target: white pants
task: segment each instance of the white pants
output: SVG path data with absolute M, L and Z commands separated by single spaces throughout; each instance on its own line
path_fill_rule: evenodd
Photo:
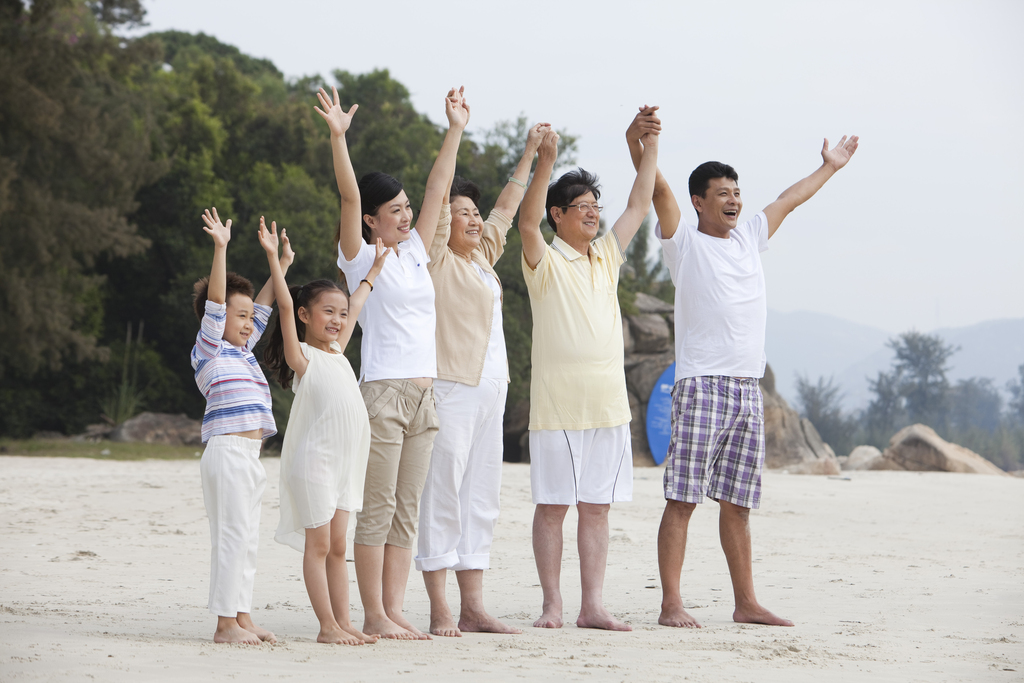
M 208 441 L 200 464 L 205 506 L 209 518 L 211 539 L 211 570 L 209 600 L 209 610 L 218 616 L 234 617 L 240 612 L 248 614 L 251 610 L 259 535 L 262 496 L 266 485 L 266 472 L 259 458 L 261 441 L 243 437 L 227 435 L 213 437 Z
M 440 428 L 435 439 L 429 468 L 421 499 L 418 550 L 415 560 L 418 572 L 451 569 L 456 571 L 488 569 L 494 525 L 498 518 L 503 449 L 503 417 L 508 384 L 505 380 L 482 378 L 479 387 L 443 380 L 434 381 L 434 394 Z
M 629 423 L 615 426 L 582 430 L 533 430 L 529 432 L 531 488 L 534 504 L 575 505 L 579 503 L 602 504 L 631 501 L 633 488 L 631 437 Z

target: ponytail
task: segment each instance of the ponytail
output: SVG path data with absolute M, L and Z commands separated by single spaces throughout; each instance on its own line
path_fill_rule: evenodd
M 284 347 L 283 333 L 280 322 L 280 310 L 278 310 L 270 337 L 264 352 L 264 361 L 283 388 L 288 389 L 291 385 L 294 372 L 287 362 Z M 293 305 L 293 312 L 298 340 L 303 343 L 305 335 L 305 325 L 300 319 L 298 313 L 300 308 L 310 309 L 323 292 L 332 290 L 345 291 L 336 283 L 329 280 L 321 279 L 309 283 L 303 286 L 293 285 L 289 289 Z M 349 322 L 354 325 L 354 320 Z

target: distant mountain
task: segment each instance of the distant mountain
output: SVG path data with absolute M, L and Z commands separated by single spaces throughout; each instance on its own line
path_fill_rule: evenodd
M 895 335 L 880 329 L 851 322 L 831 315 L 807 312 L 781 313 L 769 309 L 767 323 L 766 354 L 775 374 L 778 391 L 792 404 L 796 398 L 796 377 L 798 373 L 814 381 L 819 377 L 833 377 L 844 393 L 844 406 L 849 410 L 865 408 L 871 398 L 867 379 L 891 368 L 893 353 L 884 343 Z M 1008 379 L 1017 377 L 1017 369 L 1024 361 L 1024 318 L 987 321 L 966 327 L 937 329 L 930 333 L 939 335 L 947 342 L 962 348 L 950 358 L 950 381 L 973 377 L 989 377 L 1003 390 Z

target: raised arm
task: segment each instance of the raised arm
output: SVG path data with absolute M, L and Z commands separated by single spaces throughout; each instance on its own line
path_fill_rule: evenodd
M 285 229 L 281 229 L 280 240 L 283 246 L 281 256 L 279 260 L 282 271 L 282 275 L 286 276 L 288 269 L 293 262 L 295 256 Z M 273 273 L 260 291 L 255 299 L 255 303 L 267 306 L 271 306 L 275 297 L 275 286 L 273 280 Z M 263 221 L 263 217 L 261 217 L 261 224 Z
M 774 235 L 784 219 L 797 207 L 809 199 L 839 170 L 848 163 L 858 147 L 859 137 L 855 135 L 849 138 L 844 135 L 837 145 L 830 150 L 828 146 L 828 138 L 824 139 L 821 155 L 823 160 L 822 165 L 810 175 L 799 181 L 784 191 L 777 199 L 763 210 L 768 220 L 769 238 Z
M 215 247 L 211 273 L 208 281 L 207 300 L 217 304 L 224 304 L 226 300 L 226 249 L 231 236 L 230 231 L 232 223 L 230 218 L 224 225 L 219 218 L 216 207 L 212 207 L 212 214 L 210 209 L 205 210 L 202 216 L 205 225 L 202 229 L 213 238 Z
M 278 246 L 278 237 L 276 229 L 276 222 L 272 222 L 270 231 L 268 231 L 263 217 L 260 218 L 259 240 L 267 255 L 278 306 L 279 324 L 281 329 L 286 361 L 289 367 L 294 371 L 296 378 L 301 378 L 306 370 L 309 362 L 302 353 L 295 322 L 294 303 L 286 281 L 283 270 L 277 256 Z
M 639 142 L 644 146 L 636 177 L 627 202 L 627 207 L 612 228 L 618 239 L 620 247 L 624 252 L 648 213 L 652 197 L 657 171 L 658 143 L 660 132 L 652 129 L 644 133 Z
M 661 228 L 662 238 L 667 239 L 672 237 L 679 224 L 681 213 L 678 203 L 667 181 L 664 177 L 659 168 L 656 173 L 653 195 L 653 203 Z M 655 113 L 659 107 L 649 107 L 644 105 L 626 132 L 626 137 L 631 159 L 635 169 L 639 170 L 643 152 L 643 147 L 640 141 L 643 135 L 649 131 L 661 131 L 660 120 Z
M 549 127 L 538 149 L 538 162 L 533 178 L 528 187 L 523 200 L 518 224 L 522 240 L 524 256 L 529 267 L 535 269 L 543 257 L 547 246 L 540 229 L 540 224 L 544 217 L 548 187 L 557 155 L 558 134 Z
M 376 257 L 366 276 L 350 294 L 346 325 L 339 336 L 338 341 L 343 351 L 347 346 L 354 331 L 355 323 L 363 306 L 372 291 L 374 281 L 381 271 L 387 256 L 391 252 L 391 248 L 385 248 L 381 239 L 379 237 L 376 242 Z
M 361 204 L 358 183 L 349 154 L 345 135 L 358 108 L 358 104 L 352 105 L 347 113 L 342 110 L 336 88 L 332 87 L 333 99 L 327 97 L 327 93 L 321 88 L 317 95 L 321 107 L 315 107 L 316 112 L 329 124 L 336 180 L 341 198 L 341 235 L 339 243 L 340 249 L 346 260 L 352 260 L 358 255 L 362 241 L 362 221 Z
M 531 128 L 528 133 L 524 152 L 515 170 L 497 199 L 494 209 L 503 214 L 510 219 L 514 217 L 524 197 L 533 160 L 547 132 L 552 129 L 549 123 L 538 123 Z
M 456 90 L 452 88 L 445 99 L 446 115 L 449 122 L 449 128 L 438 156 L 428 177 L 422 206 L 415 228 L 424 244 L 428 249 L 432 243 L 441 212 L 442 204 L 446 202 L 451 181 L 456 165 L 456 158 L 463 131 L 468 123 L 470 112 L 469 106 L 463 96 L 463 89 Z

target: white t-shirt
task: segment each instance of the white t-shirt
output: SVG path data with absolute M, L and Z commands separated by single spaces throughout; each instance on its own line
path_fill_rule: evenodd
M 477 264 L 473 263 L 473 268 L 493 293 L 493 307 L 492 324 L 481 377 L 509 381 L 506 349 L 503 328 L 501 298 L 501 288 L 494 276 L 487 272 Z
M 672 239 L 662 239 L 660 222 L 654 232 L 661 242 L 665 262 L 675 287 L 675 381 L 690 377 L 713 375 L 761 378 L 764 373 L 766 361 L 764 350 L 767 311 L 765 282 L 760 253 L 768 249 L 768 222 L 764 213 L 760 212 L 750 220 L 733 229 L 728 239 L 718 238 L 699 232 L 696 227 L 681 221 Z
M 362 330 L 360 375 L 363 382 L 383 379 L 436 378 L 436 360 L 434 287 L 426 265 L 430 260 L 418 231 L 412 229 L 410 239 L 399 243 L 396 251 L 388 255 L 381 272 L 374 281 L 374 288 L 357 318 Z M 352 261 L 346 261 L 339 245 L 338 267 L 344 272 L 351 291 L 355 289 L 371 268 L 376 255 L 375 246 L 361 242 L 360 251 Z

